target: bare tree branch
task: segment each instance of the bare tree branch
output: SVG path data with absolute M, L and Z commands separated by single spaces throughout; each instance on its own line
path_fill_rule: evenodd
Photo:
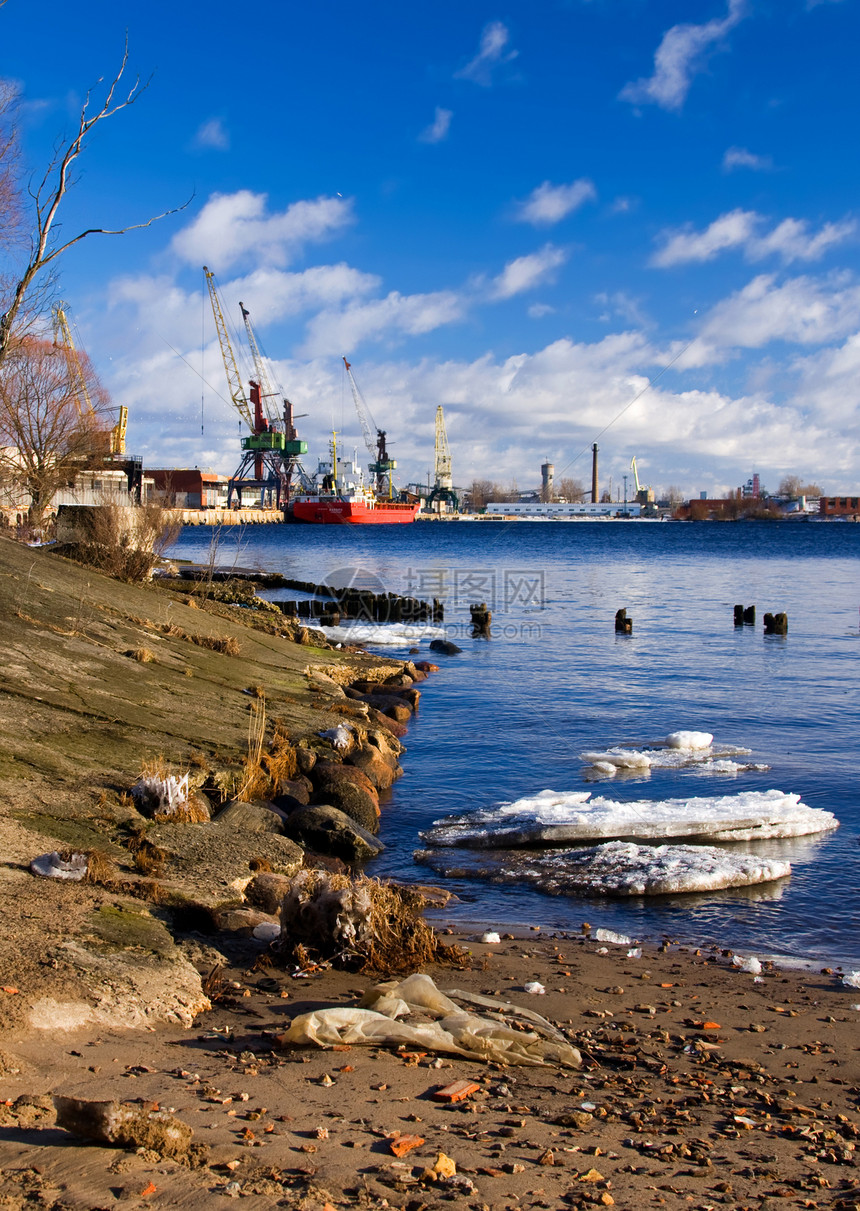
M 87 140 L 94 127 L 134 104 L 148 87 L 149 79 L 142 85 L 138 76 L 124 97 L 118 92 L 128 63 L 128 41 L 127 36 L 120 67 L 108 86 L 103 102 L 97 112 L 90 112 L 92 90 L 88 91 L 81 108 L 77 131 L 69 141 L 62 144 L 48 166 L 39 186 L 32 195 L 35 203 L 35 225 L 29 261 L 13 290 L 7 310 L 0 317 L 0 364 L 6 355 L 13 326 L 35 278 L 68 249 L 92 234 L 118 235 L 148 227 L 162 218 L 185 209 L 191 200 L 142 222 L 117 229 L 89 228 L 63 243 L 51 246 L 51 237 L 62 201 L 73 182 L 71 174 L 77 160 L 85 149 Z

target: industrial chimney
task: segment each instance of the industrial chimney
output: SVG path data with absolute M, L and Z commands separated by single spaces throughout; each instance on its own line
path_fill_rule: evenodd
M 598 488 L 598 446 L 596 442 L 592 446 L 593 459 L 592 468 L 592 503 L 596 504 L 599 503 Z

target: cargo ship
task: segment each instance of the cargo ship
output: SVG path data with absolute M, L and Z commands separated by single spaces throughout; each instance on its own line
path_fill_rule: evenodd
M 413 522 L 419 507 L 419 503 L 406 503 L 377 499 L 372 492 L 365 490 L 361 495 L 329 494 L 298 496 L 291 501 L 291 515 L 293 521 L 315 524 L 384 524 Z
M 319 486 L 315 491 L 298 493 L 290 498 L 286 520 L 312 524 L 400 524 L 413 522 L 420 506 L 418 501 L 409 503 L 381 497 L 365 484 L 356 460 L 338 460 L 336 442 L 333 435 L 330 461 L 320 462 L 312 482 Z

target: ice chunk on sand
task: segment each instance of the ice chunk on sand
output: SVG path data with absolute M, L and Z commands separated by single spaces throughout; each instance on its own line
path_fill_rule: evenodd
M 829 831 L 839 826 L 832 813 L 803 804 L 798 794 L 773 789 L 715 796 L 620 802 L 602 797 L 591 798 L 591 792 L 558 792 L 549 790 L 489 809 L 478 809 L 435 822 L 434 826 L 421 834 L 423 840 L 433 846 L 465 846 L 475 848 L 496 848 L 539 844 L 558 845 L 611 839 L 704 838 L 710 841 L 742 841 L 799 836 Z
M 595 941 L 608 942 L 618 945 L 630 946 L 633 940 L 627 936 L 605 928 L 598 928 L 594 934 Z
M 56 851 L 33 858 L 30 864 L 30 870 L 35 874 L 45 877 L 74 881 L 80 881 L 85 878 L 88 868 L 88 859 L 86 854 L 78 852 L 62 855 Z
M 695 750 L 708 748 L 713 744 L 714 736 L 710 733 L 695 731 L 681 730 L 669 734 L 665 741 L 667 747 L 671 749 L 690 749 Z
M 740 971 L 757 976 L 761 974 L 762 968 L 761 962 L 757 958 L 753 956 L 744 957 L 739 955 L 734 955 L 732 961 L 734 966 L 738 967 Z
M 860 971 L 855 971 L 847 974 L 843 977 L 842 983 L 844 987 L 856 988 L 860 988 Z
M 595 894 L 618 896 L 670 895 L 712 891 L 770 882 L 787 877 L 792 869 L 788 861 L 704 845 L 639 845 L 628 842 L 609 842 L 592 848 L 555 850 L 538 855 L 528 851 L 502 851 L 477 855 L 464 866 L 442 851 L 426 851 L 416 856 L 441 873 L 461 877 L 476 877 L 503 884 L 531 884 L 546 893 L 562 895 Z M 630 946 L 632 940 L 611 930 L 599 929 L 593 935 L 596 941 Z

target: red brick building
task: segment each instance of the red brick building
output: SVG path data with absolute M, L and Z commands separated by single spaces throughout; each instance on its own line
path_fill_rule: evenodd
M 164 468 L 147 470 L 147 474 L 154 482 L 156 492 L 163 494 L 169 503 L 178 508 L 195 509 L 224 508 L 227 503 L 227 477 L 214 472 L 197 469 Z
M 856 518 L 860 517 L 860 497 L 855 496 L 831 497 L 821 497 L 819 503 L 819 515 L 831 517 L 837 516 Z

